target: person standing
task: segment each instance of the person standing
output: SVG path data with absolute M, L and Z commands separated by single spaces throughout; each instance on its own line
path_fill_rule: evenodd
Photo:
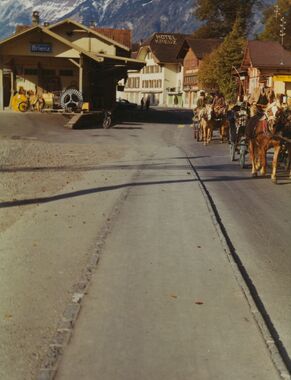
M 146 100 L 146 109 L 148 112 L 150 105 L 150 97 L 148 96 Z
M 142 97 L 141 100 L 140 104 L 141 106 L 141 110 L 143 110 L 144 106 L 144 97 Z

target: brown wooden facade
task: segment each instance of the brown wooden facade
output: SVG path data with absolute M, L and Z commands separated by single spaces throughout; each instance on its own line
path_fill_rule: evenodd
M 291 53 L 283 48 L 278 42 L 272 41 L 248 41 L 245 49 L 244 56 L 241 67 L 240 80 L 240 85 L 243 91 L 242 94 L 248 99 L 253 100 L 255 93 L 258 93 L 259 88 L 262 86 L 268 87 L 274 90 L 275 94 L 288 96 L 290 104 L 291 96 Z
M 198 95 L 199 88 L 198 77 L 199 68 L 204 57 L 218 47 L 222 40 L 212 39 L 204 39 L 186 38 L 184 43 L 177 57 L 183 59 L 183 65 L 184 69 L 183 80 L 184 104 L 191 108 L 195 105 Z
M 198 80 L 199 60 L 195 54 L 192 49 L 189 49 L 185 56 L 183 63 L 184 67 L 183 84 L 183 90 L 185 93 L 185 103 L 189 105 L 189 106 L 193 105 L 193 104 L 196 99 L 197 95 L 196 95 L 199 88 L 198 85 Z

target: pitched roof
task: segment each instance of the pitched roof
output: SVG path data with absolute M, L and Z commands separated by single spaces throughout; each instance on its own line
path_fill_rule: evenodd
M 49 30 L 48 28 L 39 25 L 35 26 L 32 26 L 28 28 L 25 28 L 21 31 L 8 37 L 5 39 L 0 41 L 0 45 L 3 45 L 10 41 L 14 39 L 20 38 L 23 35 L 28 34 L 34 31 L 38 30 L 48 35 L 62 43 L 69 47 L 70 47 L 80 52 L 83 52 L 83 49 L 67 40 L 59 35 Z
M 192 37 L 186 39 L 186 42 L 191 49 L 195 54 L 198 59 L 202 60 L 205 56 L 209 54 L 214 50 L 222 43 L 222 39 L 197 39 Z
M 15 31 L 15 35 L 16 34 L 20 33 L 26 30 L 31 28 L 33 26 L 31 25 L 16 25 Z
M 131 39 L 132 31 L 129 29 L 121 29 L 107 28 L 101 27 L 103 28 L 97 27 L 93 27 L 95 28 L 90 28 L 97 32 L 102 34 L 111 39 L 125 46 L 130 49 L 131 49 Z
M 115 46 L 117 46 L 126 50 L 129 51 L 130 49 L 126 46 L 109 37 L 104 34 L 97 31 L 96 28 L 89 28 L 82 24 L 74 20 L 70 19 L 66 19 L 61 21 L 54 24 L 48 26 L 48 29 L 52 30 L 57 27 L 63 24 L 72 24 L 76 26 L 76 27 L 84 30 L 91 34 L 95 35 L 101 39 Z
M 252 41 L 248 41 L 246 48 L 243 62 L 242 67 L 248 66 L 248 59 L 250 64 L 254 67 L 263 68 L 291 68 L 291 53 L 283 48 L 278 42 L 272 41 L 259 41 L 256 40 Z
M 177 57 L 183 43 L 186 37 L 189 37 L 189 35 L 177 33 L 154 33 L 152 36 L 141 44 L 141 48 L 145 47 L 149 47 L 156 58 L 160 63 L 175 63 L 179 61 Z
M 46 34 L 57 40 L 67 46 L 77 51 L 80 55 L 82 54 L 89 57 L 97 62 L 101 62 L 105 59 L 113 60 L 127 64 L 136 65 L 138 69 L 145 65 L 143 61 L 132 59 L 134 58 L 116 56 L 105 54 L 95 53 L 91 53 L 85 50 L 55 33 L 50 30 L 49 28 L 38 25 L 39 26 L 34 26 L 19 33 L 13 35 L 9 37 L 4 40 L 0 41 L 0 47 L 10 41 L 14 39 L 19 38 L 23 35 L 30 33 L 34 31 L 39 30 L 45 34 Z

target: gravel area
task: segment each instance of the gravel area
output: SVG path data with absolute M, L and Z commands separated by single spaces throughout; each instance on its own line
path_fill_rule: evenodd
M 0 149 L 0 163 L 1 171 L 0 194 L 0 202 L 15 201 L 50 196 L 58 192 L 67 185 L 82 178 L 82 172 L 94 167 L 99 164 L 117 160 L 122 157 L 125 151 L 125 146 L 115 145 L 113 150 L 111 145 L 102 145 L 102 150 L 98 144 L 98 150 L 95 144 L 67 144 L 49 143 L 38 141 L 14 140 L 2 139 Z M 1 212 L 3 216 L 0 221 L 0 231 L 3 232 L 19 219 L 28 208 L 34 206 L 26 206 L 25 210 L 19 207 L 7 208 Z
M 88 143 L 88 139 L 79 143 L 59 143 L 39 141 L 32 138 L 2 138 L 0 146 L 0 232 L 1 236 L 0 251 L 0 341 L 0 380 L 34 380 L 37 374 L 65 307 L 72 296 L 74 284 L 78 281 L 90 257 L 94 251 L 99 230 L 106 221 L 117 196 L 114 192 L 103 192 L 71 197 L 69 193 L 102 187 L 110 181 L 120 182 L 123 174 L 102 171 L 97 166 L 104 163 L 115 163 L 125 157 L 128 147 L 117 140 L 109 143 L 105 142 Z M 42 203 L 34 200 L 44 198 L 49 199 L 55 195 L 66 193 L 64 199 Z M 31 200 L 29 205 L 16 205 L 20 200 Z M 6 207 L 9 202 L 14 207 Z

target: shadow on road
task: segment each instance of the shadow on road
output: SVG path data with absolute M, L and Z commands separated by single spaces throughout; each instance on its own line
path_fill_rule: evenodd
M 9 201 L 0 203 L 0 208 L 4 208 L 27 205 L 36 204 L 46 203 L 56 201 L 63 199 L 71 198 L 80 196 L 102 192 L 115 190 L 128 187 L 146 186 L 153 185 L 168 184 L 168 185 L 172 184 L 183 183 L 195 182 L 197 179 L 186 179 L 184 180 L 180 180 L 158 181 L 140 182 L 136 183 L 135 182 L 131 183 L 127 183 L 116 185 L 100 187 L 72 192 L 46 197 L 17 200 Z
M 151 123 L 158 124 L 162 123 L 169 124 L 191 124 L 193 115 L 191 110 L 185 109 L 164 109 L 152 108 L 147 111 L 138 109 L 137 110 L 117 111 L 113 114 L 114 116 L 114 122 L 119 123 L 126 123 L 126 124 L 134 122 L 143 123 Z

